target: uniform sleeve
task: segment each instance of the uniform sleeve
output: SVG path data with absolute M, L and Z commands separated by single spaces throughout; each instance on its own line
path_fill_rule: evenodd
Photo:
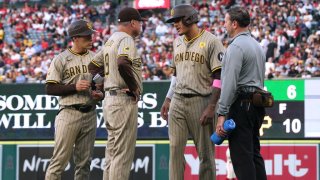
M 219 107 L 217 113 L 219 114 L 226 115 L 229 111 L 230 106 L 233 102 L 237 88 L 237 84 L 242 66 L 243 61 L 243 57 L 244 55 L 240 47 L 230 44 L 224 58 L 223 63 L 223 67 L 221 76 L 222 82 L 221 93 L 219 103 Z
M 173 53 L 172 51 L 173 55 L 172 61 L 171 65 L 171 68 L 173 68 L 173 75 L 176 76 L 177 76 L 176 66 L 175 61 L 175 55 L 176 57 L 175 53 L 175 49 L 179 41 L 179 37 L 177 37 L 173 42 Z
M 121 56 L 126 56 L 131 62 L 134 58 L 135 52 L 135 44 L 133 38 L 129 37 L 124 37 L 126 38 L 122 39 L 119 45 L 118 51 L 117 58 Z
M 91 61 L 91 63 L 98 67 L 102 67 L 104 62 L 103 51 L 103 49 L 101 50 L 96 54 L 95 55 Z
M 52 83 L 57 84 L 61 83 L 62 79 L 63 71 L 63 59 L 61 59 L 61 55 L 60 57 L 59 55 L 55 57 L 51 63 L 48 71 L 46 79 L 46 83 Z
M 211 49 L 209 49 L 209 50 L 210 68 L 213 74 L 216 70 L 217 70 L 221 69 L 221 65 L 222 59 L 224 55 L 225 49 L 223 45 L 219 39 L 215 38 L 212 43 L 211 45 Z

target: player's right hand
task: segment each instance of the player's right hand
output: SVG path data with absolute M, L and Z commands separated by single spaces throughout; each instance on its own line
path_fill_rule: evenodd
M 161 116 L 164 120 L 168 120 L 168 114 L 170 105 L 171 99 L 166 97 L 166 98 L 161 108 Z
M 78 92 L 83 91 L 88 91 L 91 86 L 91 83 L 89 81 L 85 80 L 79 80 L 76 84 L 76 89 Z
M 99 90 L 94 90 L 96 91 L 92 91 L 91 94 L 91 95 L 94 100 L 99 100 L 97 101 L 103 100 L 104 94 Z

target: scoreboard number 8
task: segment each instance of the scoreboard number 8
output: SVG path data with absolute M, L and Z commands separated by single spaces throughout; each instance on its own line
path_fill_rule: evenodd
M 292 131 L 294 133 L 299 133 L 301 129 L 301 121 L 298 119 L 293 119 L 291 123 L 290 119 L 286 119 L 283 123 L 283 124 L 286 128 L 286 133 L 290 133 Z

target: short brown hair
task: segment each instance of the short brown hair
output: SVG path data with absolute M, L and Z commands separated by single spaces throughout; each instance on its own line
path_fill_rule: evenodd
M 240 27 L 245 27 L 249 26 L 251 20 L 250 17 L 249 13 L 246 9 L 242 7 L 236 6 L 237 7 L 233 7 L 227 10 L 228 15 L 229 14 L 231 22 L 232 21 L 237 21 Z

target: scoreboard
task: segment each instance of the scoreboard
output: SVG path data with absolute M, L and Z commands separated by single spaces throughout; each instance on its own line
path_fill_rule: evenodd
M 320 79 L 314 79 L 306 80 L 302 79 L 298 79 L 296 80 L 270 80 L 265 82 L 265 89 L 273 93 L 275 102 L 273 108 L 266 108 L 266 115 L 262 126 L 260 132 L 262 139 L 293 139 L 316 138 L 320 138 Z

